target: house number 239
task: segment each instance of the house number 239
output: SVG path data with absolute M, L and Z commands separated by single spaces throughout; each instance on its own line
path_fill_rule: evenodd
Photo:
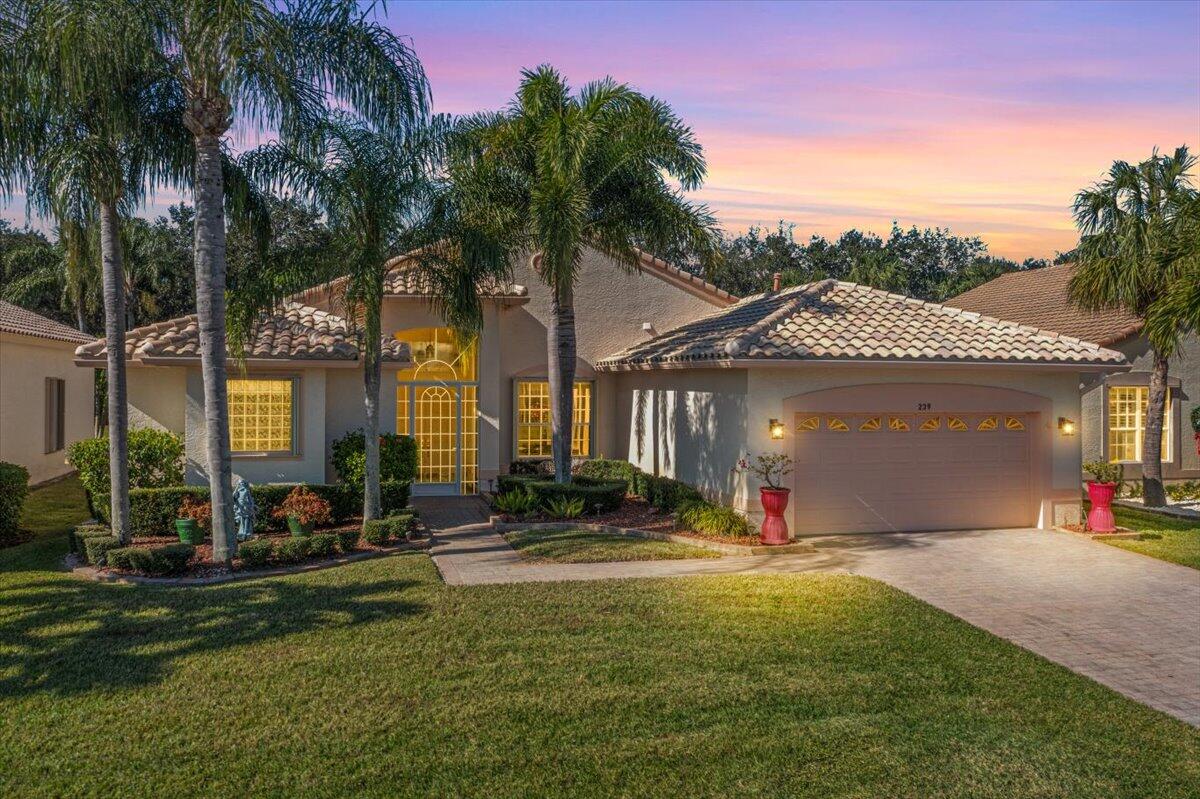
M 917 403 L 917 411 L 927 411 L 932 409 L 932 403 Z

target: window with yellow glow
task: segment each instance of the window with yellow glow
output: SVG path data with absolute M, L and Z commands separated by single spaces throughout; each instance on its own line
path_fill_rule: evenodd
M 815 431 L 819 429 L 819 417 L 815 416 L 807 416 L 799 419 L 796 427 L 797 431 L 807 432 L 808 431 Z
M 407 329 L 394 334 L 395 339 L 408 343 L 415 366 L 409 369 L 400 370 L 396 379 L 403 381 L 459 381 L 474 382 L 477 378 L 477 345 L 473 340 L 464 347 L 450 329 L 441 327 Z
M 968 431 L 968 425 L 962 418 L 954 416 L 947 417 L 947 428 L 952 431 Z
M 919 426 L 919 431 L 927 432 L 938 431 L 941 426 L 941 421 L 940 417 L 934 416 L 922 420 Z
M 516 408 L 517 458 L 552 457 L 551 410 L 551 400 L 548 381 L 540 380 L 518 380 L 516 388 Z M 573 397 L 572 457 L 590 457 L 592 434 L 592 383 L 584 381 L 575 382 Z
M 888 430 L 895 432 L 907 432 L 910 430 L 910 426 L 907 420 L 901 417 L 894 417 L 889 417 L 888 426 Z
M 1144 430 L 1149 390 L 1146 386 L 1108 387 L 1108 455 L 1110 462 L 1141 462 L 1143 455 Z M 1170 393 L 1168 390 L 1163 425 L 1162 460 L 1171 461 L 1171 434 Z
M 995 431 L 998 427 L 998 421 L 996 417 L 992 416 L 982 418 L 977 427 L 977 431 Z
M 848 432 L 850 429 L 847 423 L 843 419 L 836 417 L 828 417 L 826 423 L 827 430 L 835 432 Z
M 294 391 L 295 383 L 293 379 L 242 378 L 227 380 L 231 453 L 290 453 L 294 451 Z
M 860 431 L 867 432 L 879 431 L 881 428 L 881 417 L 869 417 L 860 424 L 859 429 Z
M 1012 416 L 1007 416 L 1005 419 L 1005 429 L 1012 431 L 1021 431 L 1025 429 L 1025 426 L 1023 422 L 1020 418 Z
M 474 494 L 478 492 L 478 414 L 477 387 L 473 385 L 464 385 L 461 390 L 461 475 L 460 486 L 462 494 Z

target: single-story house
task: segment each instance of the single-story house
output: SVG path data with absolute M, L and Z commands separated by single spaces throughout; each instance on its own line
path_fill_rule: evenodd
M 1070 305 L 1067 290 L 1073 269 L 1068 264 L 1006 274 L 946 301 L 949 305 L 1050 330 L 1096 343 L 1124 354 L 1131 367 L 1129 371 L 1090 374 L 1082 382 L 1081 437 L 1084 461 L 1101 460 L 1125 464 L 1126 479 L 1140 479 L 1145 413 L 1153 357 L 1139 317 L 1120 311 L 1087 312 Z M 1194 444 L 1190 424 L 1190 412 L 1200 404 L 1200 336 L 1191 332 L 1168 362 L 1168 406 L 1164 421 L 1163 474 L 1166 480 L 1200 479 L 1200 456 Z
M 37 485 L 70 473 L 73 469 L 65 462 L 65 448 L 74 442 L 94 433 L 94 371 L 75 368 L 73 351 L 83 342 L 92 342 L 92 337 L 65 325 L 8 302 L 0 301 L 0 460 L 21 465 L 29 471 L 31 484 Z
M 686 481 L 756 517 L 761 512 L 756 483 L 730 469 L 745 454 L 785 450 L 797 460 L 788 522 L 799 533 L 1048 525 L 1078 520 L 1080 449 L 1065 420 L 1079 420 L 1079 376 L 1126 368 L 1123 355 L 1080 340 L 849 284 L 826 281 L 740 300 L 697 277 L 647 254 L 628 272 L 597 252 L 586 253 L 575 292 L 578 353 L 573 450 L 576 456 L 626 458 L 647 470 Z M 546 345 L 551 300 L 531 257 L 515 265 L 512 283 L 483 287 L 485 318 L 480 338 L 460 347 L 430 306 L 428 293 L 402 257 L 392 262 L 383 316 L 384 334 L 398 345 L 385 363 L 384 429 L 414 435 L 421 445 L 417 493 L 474 493 L 516 460 L 550 456 Z M 328 480 L 330 443 L 363 424 L 362 381 L 354 338 L 323 290 L 311 290 L 261 327 L 247 354 L 247 374 L 229 377 L 234 472 L 254 482 Z M 189 481 L 204 480 L 202 389 L 193 316 L 129 331 L 129 394 L 135 422 L 179 431 L 186 439 Z M 80 365 L 103 365 L 102 341 L 78 348 Z

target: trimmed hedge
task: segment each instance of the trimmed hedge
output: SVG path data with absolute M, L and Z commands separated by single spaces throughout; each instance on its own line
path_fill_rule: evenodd
M 409 533 L 415 530 L 416 525 L 414 516 L 407 514 L 396 514 L 389 516 L 386 520 L 389 524 L 389 530 L 391 537 L 400 540 L 406 539 Z
M 347 530 L 339 531 L 334 534 L 337 539 L 339 549 L 344 553 L 348 554 L 354 552 L 357 548 L 358 541 L 360 537 L 360 531 L 356 529 L 352 530 Z
M 676 511 L 676 522 L 680 528 L 710 535 L 728 537 L 741 537 L 754 535 L 747 519 L 732 508 L 718 505 L 702 500 L 690 500 L 682 503 Z
M 579 467 L 578 474 L 592 479 L 606 481 L 624 481 L 627 485 L 627 492 L 631 495 L 642 496 L 644 489 L 646 474 L 633 464 L 624 460 L 598 458 L 586 461 Z
M 20 541 L 20 523 L 24 502 L 28 492 L 29 473 L 26 468 L 17 464 L 0 461 L 0 547 Z
M 308 556 L 315 557 L 327 558 L 335 555 L 337 544 L 337 536 L 327 533 L 317 533 L 308 537 Z
M 273 541 L 263 538 L 254 538 L 241 543 L 238 548 L 238 556 L 241 560 L 243 567 L 250 569 L 263 568 L 268 565 L 274 549 Z
M 363 525 L 362 535 L 362 539 L 368 543 L 375 546 L 386 546 L 391 535 L 391 520 L 387 519 L 366 520 Z
M 169 535 L 173 533 L 178 507 L 186 496 L 203 502 L 209 498 L 208 486 L 172 486 L 164 488 L 132 489 L 130 493 L 131 513 L 131 534 L 135 537 Z M 290 484 L 262 484 L 252 486 L 251 493 L 256 503 L 255 533 L 280 532 L 287 528 L 286 519 L 273 517 L 273 510 L 279 506 L 296 485 Z M 349 484 L 301 484 L 330 504 L 333 524 L 341 524 L 361 514 L 363 500 L 361 487 Z M 381 482 L 381 497 L 385 513 L 404 509 L 409 502 L 410 486 L 407 482 Z M 97 507 L 97 514 L 107 518 L 107 502 L 104 509 Z
M 382 432 L 380 439 L 380 482 L 411 482 L 416 478 L 418 467 L 418 445 L 414 437 Z M 333 443 L 331 449 L 331 464 L 343 483 L 361 485 L 365 479 L 365 437 L 362 429 L 348 433 Z
M 68 534 L 69 551 L 74 554 L 86 559 L 85 541 L 89 538 L 106 537 L 112 536 L 112 532 L 107 526 L 98 524 L 86 524 L 78 526 Z
M 133 428 L 128 431 L 127 451 L 130 488 L 160 488 L 178 484 L 183 481 L 184 446 L 181 437 L 171 432 L 150 428 Z M 67 461 L 78 470 L 80 481 L 87 493 L 88 500 L 92 514 L 107 521 L 109 510 L 109 439 L 105 436 L 74 441 L 67 449 Z M 102 500 L 103 508 L 97 507 L 95 500 Z
M 536 497 L 538 506 L 544 506 L 548 502 L 562 498 L 583 500 L 586 513 L 601 513 L 615 511 L 619 508 L 626 494 L 627 486 L 625 482 L 595 480 L 585 476 L 576 476 L 570 483 L 562 484 L 540 478 L 508 474 L 498 477 L 498 486 L 501 494 L 516 490 L 524 490 Z
M 685 502 L 703 500 L 701 493 L 692 486 L 675 479 L 647 474 L 633 464 L 622 460 L 595 459 L 586 462 L 579 467 L 579 474 L 596 480 L 619 480 L 625 483 L 629 494 L 643 497 L 652 505 L 664 511 L 672 512 Z
M 121 547 L 121 543 L 117 536 L 106 536 L 90 537 L 83 540 L 86 563 L 95 566 L 106 566 L 106 556 L 108 551 Z
M 276 560 L 283 564 L 295 564 L 303 561 L 309 556 L 310 537 L 292 537 L 282 540 L 275 545 L 274 552 Z
M 151 576 L 164 576 L 180 574 L 186 571 L 188 565 L 195 553 L 195 546 L 179 543 L 154 548 L 138 546 L 113 548 L 107 551 L 106 556 L 107 565 L 111 568 L 127 571 L 138 572 Z

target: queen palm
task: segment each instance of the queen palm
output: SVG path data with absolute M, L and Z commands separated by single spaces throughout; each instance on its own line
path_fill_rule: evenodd
M 226 379 L 226 250 L 221 140 L 238 119 L 261 127 L 277 129 L 285 139 L 293 140 L 323 112 L 327 97 L 352 108 L 385 132 L 401 132 L 426 112 L 428 90 L 423 71 L 414 53 L 395 34 L 374 21 L 352 0 L 314 0 L 286 7 L 267 0 L 162 0 L 142 5 L 150 10 L 159 29 L 159 50 L 176 75 L 187 105 L 181 119 L 192 133 L 194 147 L 195 269 L 206 426 L 206 449 L 212 502 L 214 560 L 228 560 L 235 550 Z
M 519 252 L 537 253 L 539 274 L 551 291 L 552 322 L 547 329 L 547 357 L 551 404 L 552 449 L 557 482 L 570 480 L 572 405 L 576 360 L 573 290 L 585 248 L 595 248 L 629 271 L 637 268 L 639 247 L 663 251 L 678 248 L 697 253 L 710 253 L 715 244 L 715 223 L 705 207 L 688 202 L 680 193 L 700 186 L 706 169 L 701 149 L 690 131 L 666 104 L 608 78 L 588 84 L 574 95 L 559 72 L 548 66 L 524 71 L 519 91 L 503 112 L 465 119 L 450 160 L 450 172 L 466 218 L 478 220 L 478 229 L 504 232 L 503 244 L 514 258 Z
M 418 242 L 419 229 L 434 191 L 434 169 L 437 159 L 440 122 L 414 131 L 402 140 L 379 132 L 360 120 L 335 112 L 313 126 L 303 137 L 308 143 L 302 150 L 279 142 L 264 145 L 243 155 L 240 162 L 250 176 L 265 186 L 294 193 L 295 198 L 310 202 L 325 215 L 334 237 L 337 269 L 346 282 L 336 294 L 346 307 L 348 319 L 361 320 L 361 349 L 365 394 L 365 452 L 364 519 L 377 519 L 380 513 L 379 414 L 382 355 L 381 348 L 381 314 L 389 253 L 403 251 Z M 267 290 L 249 290 L 238 302 L 250 301 L 259 307 L 237 308 L 244 326 L 252 325 L 254 312 L 267 309 L 295 289 L 313 283 L 310 263 L 271 264 L 257 283 Z
M 1197 193 L 1189 178 L 1196 159 L 1182 146 L 1171 155 L 1159 155 L 1157 151 L 1140 163 L 1114 162 L 1106 179 L 1078 193 L 1074 205 L 1075 220 L 1082 234 L 1076 253 L 1076 265 L 1069 289 L 1072 302 L 1087 310 L 1123 309 L 1151 322 L 1152 368 L 1149 379 L 1142 462 L 1144 502 L 1151 507 L 1167 504 L 1162 480 L 1161 445 L 1167 394 L 1168 363 L 1186 315 L 1186 299 L 1180 313 L 1172 313 L 1164 298 L 1185 295 L 1180 282 L 1196 255 L 1196 239 L 1188 240 L 1188 208 L 1194 208 Z
M 119 220 L 140 202 L 149 184 L 180 179 L 179 136 L 165 120 L 176 115 L 169 85 L 136 43 L 151 41 L 146 21 L 128 7 L 78 0 L 35 0 L 10 4 L 0 26 L 0 168 L 4 189 L 23 183 L 32 209 L 58 220 L 64 229 L 74 234 L 94 218 L 98 220 L 108 359 L 107 393 L 111 495 L 110 519 L 114 534 L 126 543 L 130 536 L 126 438 L 128 417 L 125 383 L 125 286 Z M 67 246 L 78 247 L 79 241 L 72 235 Z

